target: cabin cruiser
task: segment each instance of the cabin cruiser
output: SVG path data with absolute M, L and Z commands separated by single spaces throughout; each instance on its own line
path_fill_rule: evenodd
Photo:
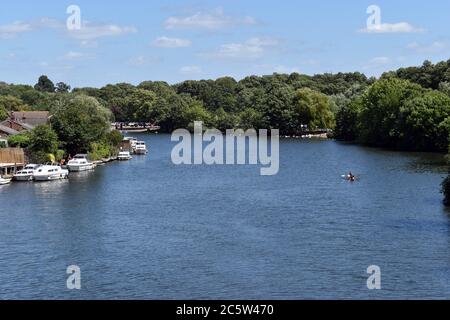
M 59 166 L 55 165 L 43 165 L 36 169 L 34 175 L 34 180 L 37 181 L 48 181 L 64 179 L 68 178 L 69 172 L 68 170 L 63 169 Z
M 124 141 L 129 141 L 130 143 L 131 149 L 134 151 L 136 147 L 137 139 L 133 137 L 126 137 L 125 136 Z
M 78 172 L 92 170 L 95 168 L 95 164 L 87 159 L 87 155 L 83 154 L 78 154 L 71 160 L 67 163 L 67 167 L 70 172 Z
M 119 152 L 117 160 L 118 159 L 119 161 L 123 161 L 130 160 L 132 159 L 132 157 L 129 151 L 122 151 L 124 152 Z
M 144 155 L 148 153 L 145 142 L 141 141 L 137 141 L 139 142 L 136 142 L 136 148 L 135 146 L 134 152 L 139 155 Z
M 2 178 L 1 174 L 0 177 L 0 185 L 5 185 L 10 183 L 11 181 L 11 179 L 6 179 Z
M 29 164 L 15 174 L 14 173 L 13 179 L 17 181 L 32 181 L 34 178 L 34 174 L 39 166 L 40 165 L 33 164 Z

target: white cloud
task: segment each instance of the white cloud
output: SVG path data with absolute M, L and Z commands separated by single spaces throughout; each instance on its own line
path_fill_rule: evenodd
M 407 49 L 414 51 L 415 53 L 422 54 L 436 54 L 445 53 L 450 51 L 450 45 L 448 42 L 444 41 L 435 41 L 430 44 L 426 45 L 425 45 L 415 42 L 408 44 Z
M 154 65 L 160 62 L 160 59 L 158 58 L 153 57 L 149 57 L 142 55 L 138 55 L 140 56 L 132 57 L 132 58 L 128 60 L 128 65 L 136 67 L 142 67 L 152 65 Z
M 175 38 L 171 38 L 165 36 L 161 37 L 160 37 L 155 40 L 154 40 L 152 44 L 157 47 L 166 48 L 172 48 L 187 47 L 191 46 L 192 42 L 190 40 L 184 39 Z
M 9 24 L 0 26 L 0 38 L 5 39 L 9 39 L 13 38 L 17 35 L 23 33 L 32 31 L 33 29 L 31 24 L 19 21 Z
M 205 55 L 210 57 L 223 58 L 237 59 L 248 58 L 246 59 L 258 58 L 262 56 L 269 51 L 277 48 L 280 44 L 279 40 L 272 38 L 260 38 L 256 37 L 248 40 L 242 43 L 233 43 L 221 45 L 219 49 L 215 52 Z
M 66 53 L 63 58 L 66 60 L 79 60 L 90 59 L 94 58 L 94 56 L 90 54 L 82 53 L 80 52 L 70 51 Z
M 379 25 L 375 25 L 372 27 L 367 27 L 363 29 L 359 30 L 359 32 L 366 33 L 380 33 L 378 34 L 385 33 L 418 33 L 423 32 L 426 30 L 422 28 L 420 28 L 414 27 L 414 26 L 407 22 L 400 22 L 398 23 L 384 23 Z
M 186 75 L 191 75 L 200 74 L 204 72 L 200 66 L 185 66 L 180 69 L 180 73 Z
M 166 20 L 164 24 L 166 29 L 202 29 L 211 31 L 218 30 L 240 25 L 252 25 L 256 24 L 256 20 L 254 18 L 247 16 L 248 17 L 238 18 L 234 17 L 225 15 L 225 14 L 222 8 L 218 8 L 210 12 L 198 12 L 190 16 L 184 17 L 170 17 Z
M 370 64 L 375 65 L 386 65 L 392 63 L 392 60 L 390 58 L 386 57 L 376 57 L 370 60 Z
M 85 43 L 88 43 L 94 40 L 105 37 L 111 37 L 120 36 L 132 33 L 136 33 L 137 31 L 136 27 L 124 26 L 120 26 L 113 24 L 99 24 L 95 25 L 87 22 L 84 22 L 80 29 L 70 30 L 69 35 Z

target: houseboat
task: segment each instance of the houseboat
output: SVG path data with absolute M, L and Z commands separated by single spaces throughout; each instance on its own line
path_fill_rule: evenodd
M 92 170 L 95 168 L 95 164 L 93 162 L 89 161 L 87 155 L 83 154 L 78 154 L 71 160 L 67 163 L 67 167 L 70 172 L 78 172 Z

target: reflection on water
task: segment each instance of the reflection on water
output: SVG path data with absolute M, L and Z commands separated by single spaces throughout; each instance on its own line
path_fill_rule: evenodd
M 327 141 L 280 140 L 280 173 L 274 177 L 259 176 L 259 166 L 174 166 L 169 159 L 174 144 L 167 135 L 139 137 L 151 148 L 149 156 L 136 156 L 130 161 L 99 166 L 95 171 L 70 174 L 69 180 L 40 183 L 15 183 L 0 188 L 0 298 L 133 299 L 242 299 L 361 298 L 365 299 L 420 298 L 450 298 L 450 213 L 442 207 L 439 186 L 445 173 L 441 155 L 392 152 Z M 65 286 L 67 265 L 78 264 L 82 271 L 82 291 L 69 292 Z M 375 292 L 366 290 L 366 268 L 374 264 L 381 266 L 383 290 Z M 357 183 L 349 183 L 340 177 L 350 170 L 361 178 Z

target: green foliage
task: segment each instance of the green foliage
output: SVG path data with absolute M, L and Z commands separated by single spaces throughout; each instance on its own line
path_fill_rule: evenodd
M 425 151 L 446 151 L 449 143 L 450 129 L 450 97 L 442 93 L 435 91 L 430 91 L 406 101 L 401 110 L 401 114 L 400 119 L 405 122 L 401 124 L 401 133 L 399 136 L 399 147 L 403 149 L 409 149 Z
M 339 140 L 349 141 L 353 141 L 357 140 L 358 136 L 358 117 L 362 108 L 362 100 L 359 98 L 355 99 L 340 107 L 336 115 L 336 126 L 334 134 L 334 137 Z
M 3 112 L 8 111 L 25 111 L 31 109 L 25 104 L 24 104 L 22 100 L 13 96 L 9 95 L 5 95 L 7 96 L 0 96 L 0 117 L 3 110 Z
M 67 84 L 63 82 L 60 82 L 56 84 L 56 92 L 61 93 L 66 93 L 70 92 L 71 88 L 70 85 Z
M 402 108 L 407 100 L 418 96 L 424 92 L 423 88 L 416 84 L 412 84 L 411 82 L 394 78 L 385 80 L 381 80 L 372 85 L 362 97 L 363 102 L 360 117 L 360 138 L 362 142 L 370 145 L 395 148 L 399 146 L 399 141 L 402 134 L 402 123 L 401 114 Z
M 111 113 L 106 109 L 94 98 L 80 95 L 70 96 L 64 100 L 55 108 L 55 112 L 52 118 L 52 126 L 66 150 L 69 154 L 73 155 L 77 153 L 87 153 L 90 149 L 92 143 L 104 140 L 110 128 Z
M 30 137 L 30 133 L 27 132 L 27 133 L 20 134 L 8 137 L 8 145 L 11 147 L 26 148 L 30 145 L 31 141 Z
M 243 129 L 245 130 L 249 129 L 253 129 L 257 130 L 267 128 L 267 123 L 262 113 L 252 108 L 248 108 L 241 112 L 238 117 L 239 119 L 239 125 L 238 127 Z
M 208 127 L 211 123 L 211 114 L 204 108 L 202 103 L 198 101 L 194 101 L 193 103 L 182 111 L 182 117 L 183 125 L 180 127 L 187 128 L 192 131 L 194 127 L 194 121 L 202 121 Z
M 334 115 L 331 109 L 330 101 L 326 95 L 314 91 L 308 88 L 297 90 L 294 99 L 294 103 L 293 118 L 294 128 L 299 128 L 303 124 L 308 125 L 308 128 L 314 130 L 321 129 L 334 128 Z
M 30 154 L 30 161 L 33 163 L 45 163 L 54 162 L 56 159 L 53 154 L 50 154 L 43 151 L 35 151 Z
M 382 78 L 387 78 L 392 76 L 412 82 L 421 85 L 422 87 L 436 90 L 440 88 L 439 87 L 441 82 L 450 82 L 450 60 L 441 62 L 434 64 L 429 61 L 425 61 L 421 67 L 414 67 L 402 68 L 394 72 L 390 72 L 383 75 Z
M 35 128 L 29 133 L 30 141 L 29 146 L 29 150 L 34 153 L 41 152 L 48 154 L 56 154 L 58 147 L 58 137 L 56 133 L 47 125 L 40 125 Z
M 0 106 L 0 121 L 3 121 L 8 118 L 8 113 L 6 109 L 2 106 Z
M 88 154 L 89 158 L 92 160 L 99 160 L 110 157 L 112 153 L 112 151 L 111 146 L 106 143 L 98 142 L 92 142 L 90 145 L 90 150 Z
M 55 88 L 54 84 L 46 75 L 42 75 L 38 80 L 37 84 L 34 87 L 37 91 L 44 92 L 52 93 L 55 92 Z

